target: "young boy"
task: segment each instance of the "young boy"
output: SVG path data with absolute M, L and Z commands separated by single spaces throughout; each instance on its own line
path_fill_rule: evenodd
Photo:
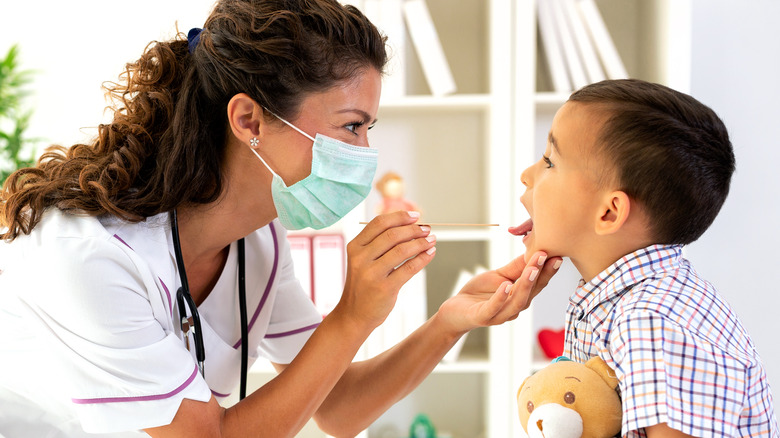
M 682 246 L 696 240 L 713 222 L 727 195 L 735 161 L 727 130 L 714 112 L 691 97 L 660 85 L 634 80 L 593 83 L 574 93 L 555 115 L 543 159 L 525 170 L 521 177 L 526 190 L 521 199 L 532 220 L 509 230 L 522 237 L 529 255 L 540 249 L 552 256 L 569 257 L 583 278 L 570 300 L 566 320 L 565 355 L 580 362 L 599 355 L 614 370 L 620 382 L 623 410 L 622 436 L 673 437 L 778 437 L 778 427 L 765 370 L 750 337 L 731 308 L 682 256 Z

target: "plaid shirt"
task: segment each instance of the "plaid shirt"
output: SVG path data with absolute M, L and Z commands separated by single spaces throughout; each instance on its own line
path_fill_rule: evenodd
M 619 380 L 623 406 L 622 435 L 629 437 L 645 437 L 644 428 L 660 423 L 696 437 L 778 437 L 778 426 L 773 407 L 773 399 L 762 363 L 748 334 L 729 305 L 716 292 L 712 285 L 699 277 L 682 255 L 682 246 L 655 246 L 645 248 L 624 257 L 586 284 L 582 282 L 570 299 L 567 311 L 564 354 L 581 363 L 598 354 L 615 371 Z

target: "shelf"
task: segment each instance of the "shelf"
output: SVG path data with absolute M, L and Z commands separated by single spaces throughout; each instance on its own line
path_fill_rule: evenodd
M 553 361 L 551 360 L 544 360 L 538 359 L 540 360 L 533 360 L 532 365 L 531 374 L 536 372 L 544 368 L 549 365 Z
M 380 101 L 380 114 L 386 111 L 409 110 L 425 110 L 448 111 L 477 110 L 485 110 L 491 107 L 491 96 L 487 94 L 455 94 L 450 96 L 438 97 L 424 95 L 408 96 L 396 98 L 390 98 L 386 100 Z
M 491 148 L 487 113 L 493 112 L 480 109 L 451 111 L 452 106 L 444 105 L 450 98 L 425 98 L 420 101 L 442 106 L 395 107 L 391 110 L 380 110 L 378 115 L 379 121 L 369 134 L 369 144 L 379 152 L 379 161 L 376 173 L 378 179 L 389 170 L 398 174 L 404 179 L 405 197 L 418 205 L 424 221 L 450 223 L 492 223 L 498 221 L 490 216 L 486 163 L 488 152 Z M 366 216 L 372 218 L 376 213 L 376 206 L 382 199 L 376 190 L 366 201 Z
M 465 228 L 438 228 L 434 225 L 431 232 L 436 235 L 437 242 L 482 241 L 487 241 L 496 236 L 499 231 L 506 234 L 507 238 L 511 237 L 506 230 L 507 226 L 501 225 L 497 227 L 490 227 L 490 229 L 476 228 L 471 229 Z
M 409 427 L 417 414 L 424 413 L 434 425 L 439 436 L 502 438 L 510 435 L 495 435 L 491 430 L 487 415 L 492 404 L 489 388 L 490 377 L 488 373 L 453 373 L 434 373 L 422 382 L 420 386 L 385 412 L 369 429 L 369 437 L 408 437 Z M 511 400 L 503 403 L 510 405 Z M 513 407 L 512 412 L 517 412 Z
M 483 373 L 488 374 L 491 370 L 490 362 L 486 360 L 467 359 L 465 360 L 460 360 L 453 362 L 443 362 L 437 365 L 433 373 Z
M 270 362 L 266 360 L 261 358 L 259 359 L 249 368 L 248 373 L 251 374 L 276 374 L 276 371 L 273 366 Z
M 545 112 L 558 110 L 557 109 L 561 106 L 568 100 L 570 93 L 562 92 L 537 92 L 534 98 L 537 110 Z

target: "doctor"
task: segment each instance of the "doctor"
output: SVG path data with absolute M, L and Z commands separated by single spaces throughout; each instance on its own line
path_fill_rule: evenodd
M 327 434 L 352 437 L 418 385 L 460 337 L 475 327 L 500 324 L 516 317 L 554 273 L 555 262 L 538 253 L 477 277 L 407 339 L 372 360 L 352 362 L 358 348 L 391 311 L 400 287 L 434 258 L 436 239 L 412 211 L 377 216 L 347 247 L 348 267 L 343 295 L 337 307 L 323 320 L 295 280 L 285 229 L 320 228 L 334 223 L 367 196 L 376 165 L 376 151 L 369 148 L 367 132 L 376 119 L 385 54 L 384 37 L 355 9 L 341 7 L 336 0 L 264 1 L 220 0 L 201 31 L 194 29 L 186 38 L 154 43 L 127 69 L 126 82 L 109 90 L 117 103 L 112 123 L 100 126 L 95 142 L 47 152 L 37 167 L 19 170 L 6 182 L 0 203 L 0 228 L 5 227 L 0 252 L 0 431 L 6 438 L 34 436 L 178 437 L 203 436 L 294 436 L 312 416 Z M 273 363 L 279 376 L 232 407 L 223 409 L 218 402 L 239 386 L 243 369 L 261 356 Z

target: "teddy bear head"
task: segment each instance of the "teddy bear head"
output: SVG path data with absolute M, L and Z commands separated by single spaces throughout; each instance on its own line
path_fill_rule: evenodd
M 621 431 L 622 409 L 620 398 L 617 391 L 618 381 L 614 373 L 600 357 L 594 357 L 584 364 L 565 359 L 555 361 L 526 379 L 517 392 L 519 418 L 524 429 L 530 438 L 607 438 L 615 436 Z

